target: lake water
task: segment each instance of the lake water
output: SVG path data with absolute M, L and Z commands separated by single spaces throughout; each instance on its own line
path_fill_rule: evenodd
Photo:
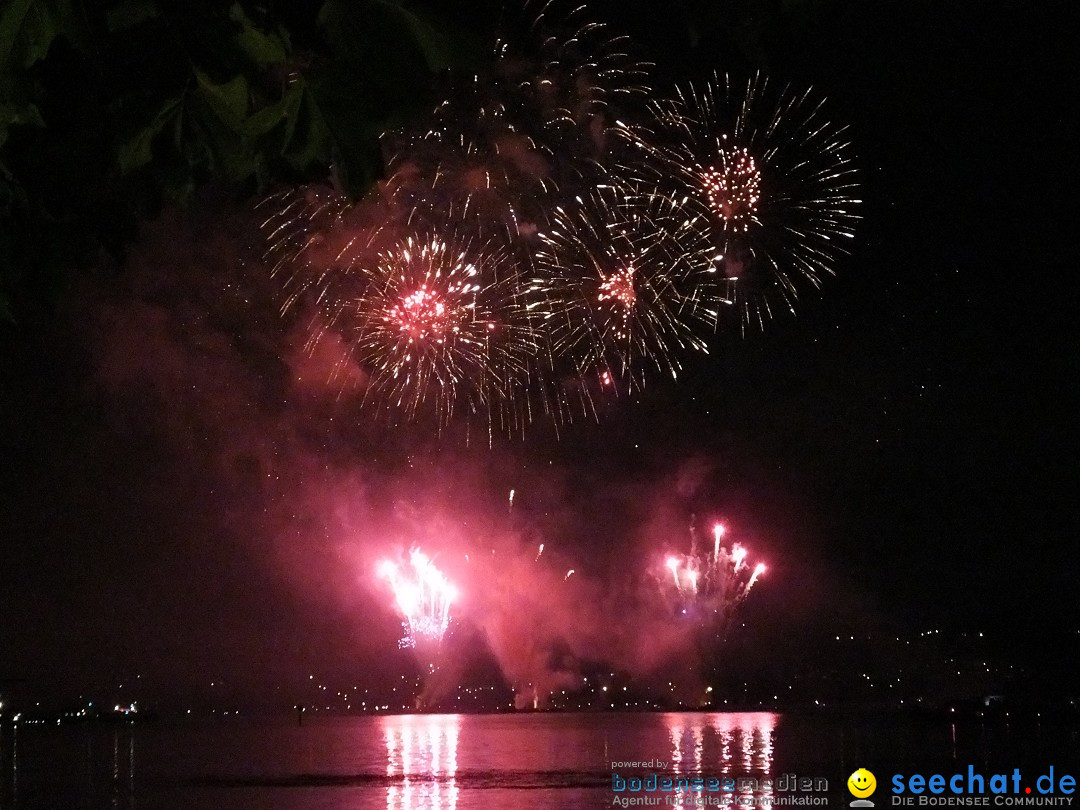
M 896 772 L 951 773 L 971 765 L 989 775 L 994 767 L 1080 772 L 1080 735 L 1074 727 L 1031 724 L 1023 727 L 900 717 L 849 718 L 761 713 L 421 715 L 324 718 L 303 723 L 237 719 L 212 723 L 152 723 L 114 727 L 88 725 L 3 727 L 0 733 L 0 808 L 294 808 L 302 810 L 381 808 L 388 810 L 485 810 L 504 808 L 597 808 L 613 806 L 612 775 L 660 771 L 668 774 L 778 778 L 784 774 L 828 780 L 824 804 L 838 809 L 847 807 L 846 776 L 860 766 L 876 772 L 883 783 Z M 888 786 L 881 785 L 877 807 L 888 807 Z M 612 764 L 653 762 L 652 769 Z M 744 784 L 743 795 L 762 795 Z

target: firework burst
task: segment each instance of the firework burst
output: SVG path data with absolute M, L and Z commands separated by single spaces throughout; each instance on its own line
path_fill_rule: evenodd
M 652 125 L 644 129 L 622 128 L 646 158 L 633 169 L 669 194 L 684 199 L 700 228 L 695 235 L 708 245 L 710 267 L 714 275 L 713 297 L 720 308 L 727 304 L 737 312 L 741 327 L 763 326 L 777 308 L 792 310 L 801 291 L 819 288 L 855 230 L 858 184 L 845 127 L 834 125 L 827 117 L 824 103 L 810 92 L 778 87 L 758 75 L 742 85 L 718 76 L 712 83 L 679 89 L 674 99 L 651 104 Z
M 398 412 L 411 419 L 428 409 L 444 424 L 459 408 L 492 420 L 493 412 L 514 401 L 515 390 L 527 383 L 530 364 L 537 351 L 533 334 L 518 299 L 520 292 L 516 266 L 496 243 L 428 235 L 407 238 L 380 252 L 370 263 L 350 271 L 362 279 L 359 296 L 339 302 L 331 316 L 332 328 L 346 337 L 354 360 L 367 374 L 364 403 Z
M 739 543 L 724 544 L 725 529 L 722 524 L 715 524 L 712 529 L 713 539 L 710 549 L 699 549 L 696 532 L 691 529 L 691 548 L 688 554 L 671 553 L 655 568 L 654 575 L 665 603 L 675 613 L 703 624 L 710 624 L 727 618 L 735 607 L 746 597 L 766 568 L 765 564 L 758 564 L 751 569 L 747 561 L 748 550 Z
M 404 567 L 388 560 L 378 564 L 377 575 L 387 581 L 393 591 L 396 608 L 404 618 L 405 635 L 399 643 L 401 647 L 415 648 L 418 644 L 429 643 L 438 644 L 442 639 L 450 623 L 450 609 L 458 594 L 457 589 L 422 551 L 414 550 L 410 553 L 409 565 Z
M 684 250 L 681 237 L 697 226 L 674 199 L 610 186 L 574 199 L 572 206 L 557 206 L 552 213 L 550 229 L 540 235 L 542 246 L 537 252 L 537 273 L 529 288 L 542 330 L 552 344 L 552 355 L 567 363 L 583 379 L 598 378 L 601 384 L 616 386 L 622 391 L 644 387 L 647 373 L 655 370 L 675 377 L 681 368 L 681 355 L 687 350 L 706 350 L 701 335 L 709 317 L 701 290 L 709 281 L 702 269 L 705 257 Z

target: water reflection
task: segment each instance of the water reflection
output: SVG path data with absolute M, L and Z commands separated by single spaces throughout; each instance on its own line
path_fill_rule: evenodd
M 670 769 L 678 773 L 697 774 L 707 770 L 710 774 L 770 775 L 773 767 L 774 733 L 780 716 L 773 713 L 757 712 L 753 713 L 715 714 L 666 714 L 665 720 L 671 744 Z
M 136 807 L 135 786 L 135 730 L 129 727 L 114 729 L 111 734 L 110 745 L 106 750 L 104 763 L 100 757 L 100 747 L 98 757 L 95 756 L 95 745 L 99 746 L 102 740 L 89 729 L 86 738 L 87 784 L 87 795 L 96 795 L 101 799 L 108 795 L 109 807 L 113 810 L 132 810 Z M 109 775 L 103 784 L 95 786 L 95 774 L 103 765 L 109 769 Z
M 387 787 L 386 802 L 388 810 L 456 810 L 459 790 L 456 780 L 458 736 L 461 718 L 457 715 L 425 715 L 421 716 L 389 716 L 382 719 L 382 729 L 387 751 L 386 775 L 392 781 Z
M 668 770 L 675 774 L 710 777 L 752 777 L 759 779 L 771 777 L 774 757 L 774 734 L 780 716 L 770 712 L 726 714 L 666 714 L 665 720 L 671 747 Z M 737 781 L 735 794 L 739 796 L 762 795 L 748 783 Z M 690 796 L 700 796 L 701 791 L 687 793 Z
M 0 719 L 0 810 L 13 806 L 17 795 L 18 785 L 17 775 L 18 771 L 18 748 L 17 727 L 13 724 L 7 727 Z
M 136 753 L 135 730 L 129 727 L 109 728 L 94 724 L 70 725 L 60 728 L 39 720 L 21 723 L 0 723 L 0 810 L 14 810 L 44 806 L 67 807 L 77 805 L 73 797 L 82 797 L 81 806 L 106 807 L 112 810 L 134 810 L 136 806 L 135 774 Z
M 125 775 L 121 776 L 121 740 L 119 734 L 114 733 L 114 783 L 113 808 L 121 807 L 122 798 L 126 798 L 129 802 L 129 806 L 134 810 L 135 806 L 135 734 L 128 730 L 126 743 L 127 753 L 127 766 Z M 121 791 L 126 791 L 126 797 Z

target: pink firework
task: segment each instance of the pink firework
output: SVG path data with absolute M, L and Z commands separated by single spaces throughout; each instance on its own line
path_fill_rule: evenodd
M 766 569 L 766 565 L 758 563 L 751 572 L 746 560 L 748 553 L 745 547 L 737 542 L 726 548 L 721 544 L 725 533 L 724 525 L 718 523 L 713 526 L 713 546 L 711 552 L 699 552 L 692 529 L 690 551 L 686 554 L 668 554 L 655 572 L 656 579 L 665 602 L 677 615 L 689 617 L 701 622 L 710 622 L 724 619 L 743 600 Z
M 409 342 L 421 342 L 430 340 L 441 346 L 452 335 L 458 333 L 460 329 L 455 322 L 463 314 L 460 309 L 453 309 L 439 293 L 422 284 L 420 288 L 406 294 L 398 304 L 393 305 L 383 318 L 392 327 L 398 329 Z
M 403 615 L 406 634 L 399 644 L 403 647 L 415 647 L 421 642 L 437 643 L 441 641 L 450 622 L 450 608 L 458 594 L 457 589 L 422 551 L 413 550 L 410 555 L 409 566 L 405 567 L 388 560 L 381 562 L 377 570 L 378 575 L 389 583 L 393 591 L 397 609 Z
M 346 334 L 353 358 L 367 375 L 365 403 L 412 420 L 420 412 L 430 412 L 443 424 L 457 411 L 481 415 L 490 422 L 492 413 L 507 414 L 513 410 L 516 394 L 526 386 L 536 346 L 528 315 L 519 302 L 518 268 L 498 242 L 434 234 L 409 236 L 381 251 L 374 260 L 350 268 L 349 273 L 358 279 L 359 295 L 339 302 L 331 317 L 333 330 Z

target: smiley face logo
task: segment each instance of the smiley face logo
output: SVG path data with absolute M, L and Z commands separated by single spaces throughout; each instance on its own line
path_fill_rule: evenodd
M 876 778 L 871 772 L 864 768 L 860 768 L 852 773 L 847 781 L 848 788 L 851 794 L 859 799 L 866 798 L 873 794 L 876 788 Z

